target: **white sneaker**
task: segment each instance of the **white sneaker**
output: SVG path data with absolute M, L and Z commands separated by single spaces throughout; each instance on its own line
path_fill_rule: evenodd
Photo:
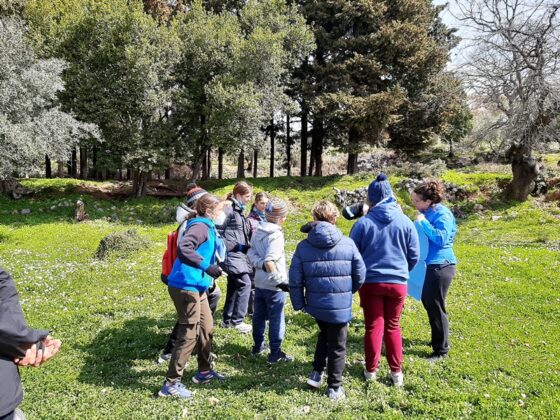
M 376 378 L 377 370 L 376 370 L 372 372 L 367 371 L 364 367 L 363 374 L 366 381 L 372 381 L 376 380 Z
M 402 372 L 398 372 L 394 373 L 395 372 L 390 372 L 390 377 L 395 387 L 403 387 L 404 383 L 404 376 Z
M 233 326 L 235 329 L 244 334 L 246 334 L 252 332 L 252 326 L 243 322 L 240 322 L 242 323 Z

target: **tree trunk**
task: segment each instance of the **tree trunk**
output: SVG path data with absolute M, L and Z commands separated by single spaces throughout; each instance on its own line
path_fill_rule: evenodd
M 212 151 L 211 147 L 208 148 L 207 157 L 207 164 L 208 178 L 212 177 L 211 176 L 212 168 Z
M 270 125 L 270 177 L 274 179 L 274 175 L 275 155 L 275 135 L 274 122 L 274 118 L 271 118 Z
M 313 167 L 309 168 L 314 170 L 313 176 L 322 176 L 322 157 L 323 145 L 324 131 L 323 122 L 321 118 L 315 118 L 313 122 L 312 143 L 312 151 Z
M 127 172 L 126 176 L 129 181 L 132 179 L 133 179 L 133 172 L 131 168 L 127 168 Z
M 146 195 L 147 187 L 148 173 L 142 171 L 136 170 L 134 171 L 133 188 L 133 196 L 136 198 L 141 198 Z
M 164 178 L 165 180 L 169 180 L 171 177 L 171 168 L 169 167 L 165 169 L 165 173 Z
M 224 153 L 222 148 L 220 147 L 218 150 L 218 179 L 223 179 L 223 163 Z
M 352 175 L 356 173 L 358 168 L 358 149 L 359 143 L 358 145 L 359 140 L 357 131 L 351 127 L 348 133 L 349 138 L 348 149 L 347 174 Z
M 19 199 L 24 195 L 31 193 L 26 188 L 21 185 L 17 179 L 10 177 L 0 181 L 0 193 L 8 195 L 15 199 Z
M 258 150 L 256 149 L 254 149 L 253 156 L 253 178 L 257 178 L 258 176 Z
M 51 161 L 48 155 L 45 155 L 45 177 L 48 178 L 52 178 L 52 170 Z
M 300 176 L 306 176 L 307 164 L 307 135 L 308 137 L 307 122 L 308 118 L 307 111 L 302 104 L 301 123 L 301 132 L 300 147 L 301 151 L 300 162 Z
M 513 178 L 506 191 L 506 195 L 510 198 L 517 201 L 526 201 L 534 186 L 534 181 L 540 173 L 542 169 L 541 164 L 531 157 L 531 151 L 525 146 L 518 144 L 513 144 L 507 152 L 507 156 L 510 160 L 512 168 Z
M 88 167 L 87 156 L 87 147 L 81 145 L 80 150 L 80 178 L 83 179 L 87 179 L 88 174 L 87 171 Z
M 92 154 L 92 168 L 90 178 L 95 179 L 97 179 L 97 148 L 95 147 L 93 147 Z
M 64 162 L 62 161 L 58 161 L 57 164 L 58 168 L 57 169 L 57 177 L 62 178 L 64 177 Z
M 453 148 L 453 140 L 451 139 L 449 139 L 449 152 L 448 156 L 449 158 L 453 158 L 455 156 Z
M 244 178 L 245 176 L 245 161 L 244 152 L 242 149 L 238 156 L 237 169 L 237 178 Z
M 287 176 L 291 176 L 291 144 L 292 142 L 290 128 L 290 116 L 288 113 L 286 116 L 286 145 L 287 167 Z

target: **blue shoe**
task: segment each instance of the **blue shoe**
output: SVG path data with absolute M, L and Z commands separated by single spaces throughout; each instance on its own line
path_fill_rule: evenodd
M 263 343 L 260 347 L 254 346 L 253 346 L 251 351 L 252 355 L 259 355 L 264 353 L 268 350 L 268 346 L 267 345 Z
M 220 381 L 225 379 L 225 376 L 213 370 L 209 370 L 209 371 L 203 374 L 204 373 L 199 372 L 194 376 L 192 377 L 192 381 L 196 384 L 203 384 L 208 383 L 212 380 L 220 380 Z
M 280 352 L 276 354 L 272 354 L 272 352 L 268 357 L 268 363 L 272 365 L 272 364 L 276 364 L 282 362 L 292 362 L 294 361 L 294 357 L 285 353 L 281 351 Z
M 347 397 L 344 389 L 342 386 L 337 389 L 331 388 L 327 388 L 326 394 L 329 398 L 330 399 L 334 401 L 341 400 Z
M 178 381 L 168 386 L 165 381 L 162 387 L 158 394 L 161 397 L 169 397 L 188 398 L 192 398 L 193 396 L 192 392 L 186 389 L 184 385 L 179 381 Z
M 322 380 L 323 377 L 322 373 L 315 370 L 313 370 L 310 374 L 308 378 L 307 383 L 310 387 L 317 389 L 320 387 Z

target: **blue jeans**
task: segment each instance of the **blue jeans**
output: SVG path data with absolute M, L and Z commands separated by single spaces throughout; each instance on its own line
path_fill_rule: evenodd
M 270 355 L 278 355 L 281 351 L 281 346 L 285 332 L 285 320 L 284 315 L 285 293 L 282 291 L 274 291 L 256 288 L 255 290 L 253 322 L 253 329 L 252 331 L 255 349 L 263 348 L 264 342 L 264 336 L 266 328 L 266 321 L 269 321 L 269 332 Z

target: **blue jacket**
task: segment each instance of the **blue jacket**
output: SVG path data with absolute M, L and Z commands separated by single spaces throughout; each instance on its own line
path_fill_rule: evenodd
M 183 263 L 177 258 L 168 277 L 168 285 L 179 289 L 203 293 L 213 284 L 213 279 L 205 271 L 209 266 L 215 264 L 216 258 L 216 230 L 213 222 L 206 218 L 198 217 L 187 221 L 186 232 L 193 225 L 197 223 L 202 223 L 208 226 L 208 239 L 198 246 L 196 253 L 202 257 L 202 261 L 198 264 L 198 268 Z
M 365 283 L 406 283 L 409 277 L 409 273 L 419 261 L 420 253 L 418 234 L 411 220 L 401 211 L 394 198 L 370 209 L 366 216 L 359 219 L 354 225 L 350 234 L 362 256 L 367 270 Z
M 352 318 L 352 296 L 363 284 L 365 276 L 365 268 L 364 263 L 353 241 L 343 235 L 339 229 L 327 222 L 313 222 L 302 227 L 302 232 L 308 233 L 308 238 L 299 243 L 293 256 L 289 272 L 289 278 L 290 296 L 293 308 L 297 310 L 304 310 L 318 320 L 335 324 L 348 323 Z
M 417 223 L 428 238 L 429 244 L 428 255 L 426 259 L 426 264 L 442 264 L 447 263 L 456 264 L 457 261 L 453 251 L 454 239 L 457 231 L 457 227 L 455 217 L 449 209 L 441 204 L 438 204 L 429 208 L 424 214 L 425 219 Z

